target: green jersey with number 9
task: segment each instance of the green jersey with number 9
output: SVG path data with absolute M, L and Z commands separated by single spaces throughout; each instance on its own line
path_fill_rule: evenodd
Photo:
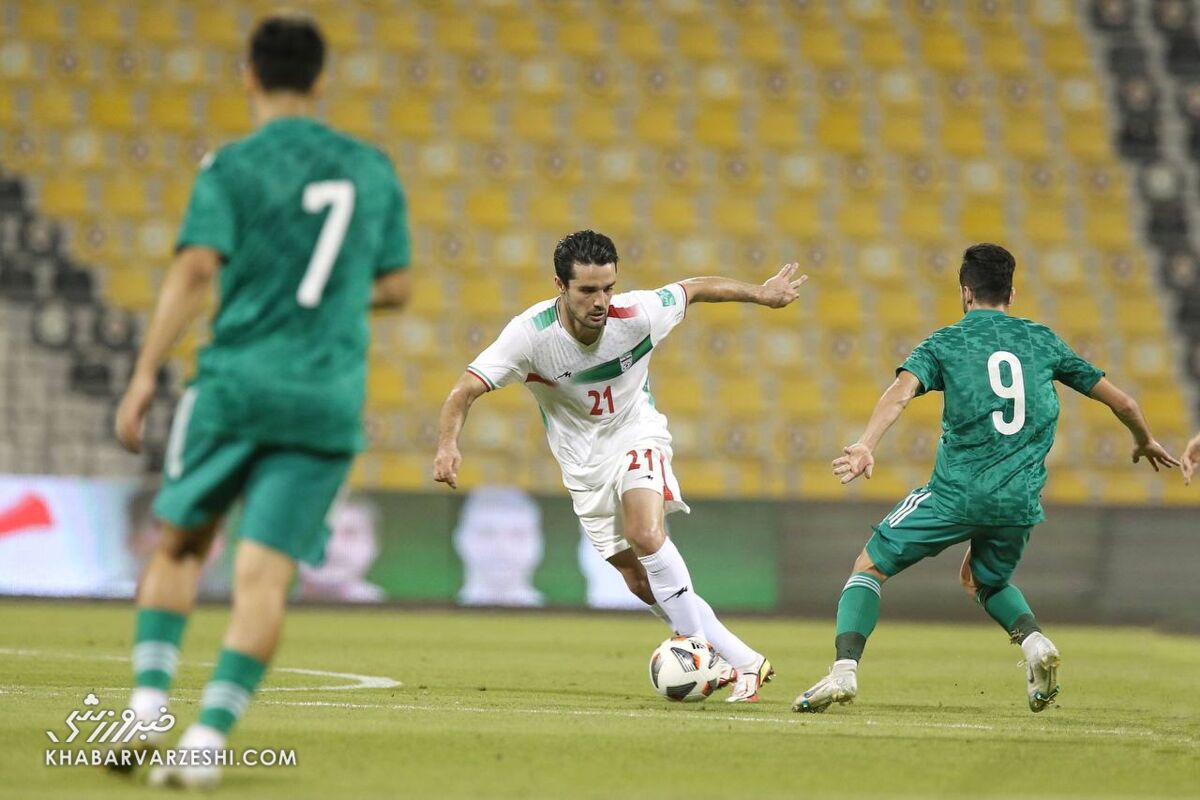
M 1034 525 L 1045 518 L 1039 497 L 1046 481 L 1045 459 L 1054 441 L 1059 409 L 1055 380 L 1086 396 L 1105 373 L 1078 356 L 1049 327 L 993 310 L 972 310 L 958 323 L 936 331 L 919 345 L 898 369 L 912 373 L 921 383 L 919 392 L 944 391 L 942 433 L 930 487 L 938 516 L 952 522 L 977 525 L 1022 526 Z
M 404 197 L 391 163 L 380 151 L 306 116 L 274 119 L 249 136 L 225 146 L 202 161 L 176 247 L 207 246 L 221 253 L 219 308 L 213 321 L 212 340 L 199 354 L 190 426 L 268 444 L 299 447 L 325 452 L 352 452 L 363 448 L 361 414 L 364 401 L 369 302 L 374 278 L 386 271 L 408 266 L 410 249 Z

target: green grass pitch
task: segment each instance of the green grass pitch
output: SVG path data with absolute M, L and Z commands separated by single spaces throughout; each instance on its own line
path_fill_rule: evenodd
M 1197 796 L 1200 792 L 1200 640 L 1139 630 L 1050 626 L 1048 632 L 1063 651 L 1061 702 L 1038 716 L 1027 711 L 1019 653 L 991 623 L 968 626 L 904 624 L 887 620 L 886 615 L 867 649 L 857 703 L 814 716 L 791 713 L 790 700 L 828 669 L 833 623 L 737 618 L 735 630 L 771 656 L 780 674 L 754 706 L 729 706 L 721 695 L 697 706 L 669 705 L 652 692 L 645 661 L 667 631 L 649 615 L 578 615 L 396 610 L 292 610 L 274 670 L 230 746 L 296 749 L 297 767 L 227 769 L 220 797 L 466 798 L 1033 797 Z M 126 605 L 10 602 L 0 606 L 0 797 L 154 797 L 154 790 L 90 767 L 44 767 L 45 729 L 64 730 L 63 720 L 89 690 L 115 705 L 125 698 L 132 613 Z M 189 629 L 175 695 L 180 727 L 191 720 L 226 618 L 224 609 L 207 607 L 196 614 Z M 301 670 L 389 677 L 404 682 L 397 688 L 331 688 L 355 681 Z

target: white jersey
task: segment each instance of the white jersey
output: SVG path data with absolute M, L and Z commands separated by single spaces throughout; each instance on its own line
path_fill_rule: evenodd
M 494 342 L 469 365 L 468 370 L 492 390 L 516 382 L 524 383 L 540 405 L 550 447 L 562 470 L 565 487 L 574 491 L 594 489 L 609 479 L 612 459 L 645 441 L 669 450 L 671 440 L 666 417 L 655 409 L 648 374 L 651 352 L 684 317 L 688 295 L 681 284 L 672 284 L 656 291 L 633 291 L 613 296 L 606 325 L 597 341 L 587 346 L 568 333 L 557 320 L 556 299 L 540 302 L 513 319 Z

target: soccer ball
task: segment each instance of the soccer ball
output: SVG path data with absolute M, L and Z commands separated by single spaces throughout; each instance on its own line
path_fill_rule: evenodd
M 719 679 L 718 656 L 708 643 L 697 637 L 675 636 L 664 641 L 652 654 L 649 665 L 650 680 L 655 689 L 668 700 L 682 702 L 702 702 L 717 686 Z

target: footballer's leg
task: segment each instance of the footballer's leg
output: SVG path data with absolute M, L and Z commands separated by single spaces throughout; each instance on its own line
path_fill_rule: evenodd
M 722 624 L 709 604 L 697 594 L 706 635 L 720 657 L 720 680 L 717 688 L 722 688 L 737 681 L 739 677 L 739 668 L 734 666 L 733 659 L 743 665 L 742 669 L 757 673 L 757 667 L 766 662 L 765 658 L 748 646 Z M 647 604 L 653 614 L 674 630 L 668 617 L 655 601 L 646 571 L 631 549 L 626 549 L 608 558 L 608 562 L 621 574 L 632 593 Z M 773 670 L 767 662 L 764 682 L 773 677 Z
M 349 456 L 279 448 L 265 448 L 257 454 L 247 477 L 239 543 L 235 559 L 232 615 L 210 680 L 202 693 L 199 720 L 185 731 L 178 746 L 185 749 L 216 751 L 224 749 L 228 735 L 247 710 L 279 642 L 285 616 L 287 596 L 298 560 L 320 564 L 329 532 L 324 521 L 353 460 Z M 220 770 L 218 766 L 186 766 L 152 772 L 151 782 L 209 789 L 220 781 Z
M 1030 709 L 1037 714 L 1053 703 L 1060 690 L 1058 671 L 1061 659 L 1057 647 L 1043 634 L 1034 614 L 1020 589 L 1009 581 L 1028 541 L 1030 529 L 1013 527 L 979 528 L 979 533 L 973 538 L 960 571 L 960 580 L 965 589 L 1008 634 L 1011 641 L 1022 648 L 1027 681 L 1027 697 Z

